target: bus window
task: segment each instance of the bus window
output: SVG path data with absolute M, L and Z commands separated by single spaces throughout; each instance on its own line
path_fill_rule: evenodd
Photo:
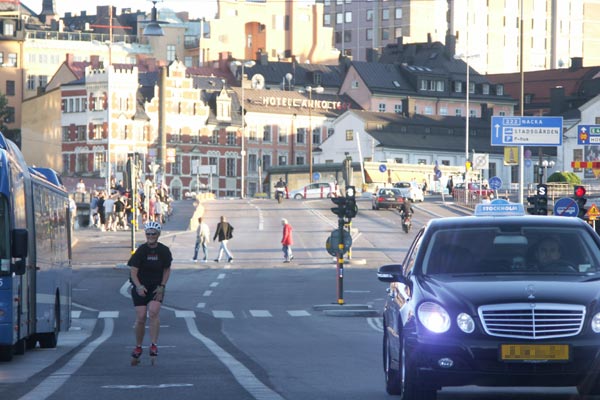
M 5 198 L 1 196 L 0 201 L 0 274 L 6 274 L 10 273 L 10 261 L 8 252 L 9 246 L 9 226 L 8 213 L 7 202 Z

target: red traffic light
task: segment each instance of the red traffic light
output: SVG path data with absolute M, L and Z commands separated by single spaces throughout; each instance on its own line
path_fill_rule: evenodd
M 586 190 L 584 186 L 575 186 L 574 189 L 574 196 L 580 198 L 586 195 Z

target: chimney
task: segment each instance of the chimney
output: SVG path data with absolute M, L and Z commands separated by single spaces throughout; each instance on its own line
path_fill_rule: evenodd
M 550 89 L 550 115 L 556 116 L 562 114 L 565 109 L 565 94 L 564 87 L 558 86 Z
M 427 44 L 430 45 L 431 45 L 432 41 L 432 38 L 431 33 L 427 33 Z
M 74 61 L 74 55 L 71 53 L 67 53 L 66 56 L 66 64 L 71 66 Z
M 571 57 L 571 64 L 570 69 L 573 70 L 578 70 L 582 68 L 583 66 L 583 58 L 581 57 Z
M 99 56 L 97 55 L 91 55 L 90 58 L 90 63 L 92 67 L 92 68 L 97 69 L 99 68 Z
M 448 59 L 453 59 L 456 53 L 456 40 L 455 36 L 450 33 L 450 31 L 448 31 L 445 38 L 446 41 L 445 46 L 445 53 Z

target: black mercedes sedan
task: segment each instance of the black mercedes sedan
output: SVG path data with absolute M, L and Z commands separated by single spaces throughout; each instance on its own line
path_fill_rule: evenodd
M 407 400 L 435 400 L 437 390 L 447 386 L 576 386 L 581 395 L 600 395 L 600 238 L 586 222 L 572 217 L 522 215 L 522 205 L 516 205 L 518 212 L 507 211 L 513 206 L 480 205 L 484 211 L 475 216 L 433 219 L 418 232 L 402 263 L 381 266 L 378 270 L 378 279 L 389 284 L 383 315 L 383 362 L 387 392 Z

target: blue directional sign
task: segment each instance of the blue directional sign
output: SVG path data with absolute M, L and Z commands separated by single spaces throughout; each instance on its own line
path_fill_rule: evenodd
M 502 186 L 502 181 L 500 177 L 494 176 L 488 180 L 489 186 L 492 190 L 499 190 Z
M 321 177 L 321 174 L 318 172 L 314 172 L 313 175 L 313 181 L 319 181 Z
M 593 144 L 595 145 L 600 144 L 600 125 L 578 125 L 577 136 L 578 144 L 588 145 Z
M 387 168 L 385 164 L 380 164 L 379 167 L 379 171 L 383 173 L 386 172 Z
M 563 117 L 523 116 L 524 117 L 515 116 L 493 116 L 491 126 L 491 146 L 557 146 L 562 145 L 563 127 Z
M 571 198 L 561 198 L 555 202 L 553 211 L 554 215 L 558 216 L 577 217 L 579 212 L 579 207 L 575 200 Z

